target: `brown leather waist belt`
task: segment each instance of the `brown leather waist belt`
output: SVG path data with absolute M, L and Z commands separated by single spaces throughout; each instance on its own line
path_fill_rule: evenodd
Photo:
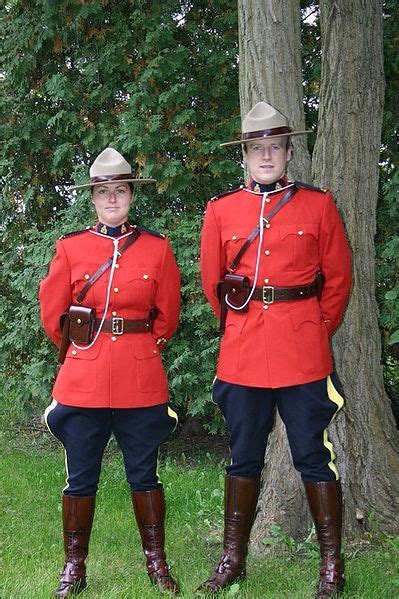
M 251 299 L 257 301 L 261 301 L 266 304 L 271 304 L 280 301 L 290 301 L 310 298 L 316 295 L 316 287 L 315 283 L 305 285 L 288 287 L 274 287 L 272 286 L 256 287 L 252 296 Z
M 100 332 L 112 333 L 114 335 L 121 335 L 127 333 L 132 333 L 151 332 L 151 321 L 148 319 L 126 319 L 119 317 L 113 317 L 115 318 L 105 319 Z M 95 330 L 98 330 L 102 319 L 97 318 L 95 322 Z

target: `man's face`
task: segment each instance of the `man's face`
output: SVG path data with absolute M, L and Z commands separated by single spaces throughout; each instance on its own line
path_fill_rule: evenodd
M 270 184 L 282 177 L 285 171 L 286 163 L 291 158 L 291 148 L 286 148 L 287 138 L 283 136 L 273 138 L 247 142 L 247 152 L 244 151 L 244 160 L 246 163 L 251 177 L 261 184 Z
M 113 184 L 100 184 L 94 186 L 92 194 L 92 200 L 96 210 L 99 221 L 109 226 L 115 227 L 121 225 L 126 221 L 133 195 L 128 183 L 119 183 Z

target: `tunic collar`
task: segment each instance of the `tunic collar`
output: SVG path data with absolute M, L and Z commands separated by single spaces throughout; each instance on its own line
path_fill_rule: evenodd
M 259 183 L 252 179 L 249 184 L 250 189 L 256 193 L 268 193 L 282 189 L 289 184 L 288 180 L 284 177 L 274 182 L 267 184 L 263 184 Z
M 112 227 L 99 222 L 94 228 L 95 231 L 102 234 L 111 237 L 118 237 L 127 233 L 131 230 L 131 226 L 126 220 L 126 222 L 116 227 Z

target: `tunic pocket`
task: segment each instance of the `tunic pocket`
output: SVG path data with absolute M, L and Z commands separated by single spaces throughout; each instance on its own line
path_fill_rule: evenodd
M 97 363 L 102 343 L 102 341 L 99 337 L 92 347 L 84 350 L 77 349 L 71 343 L 66 355 L 65 361 L 60 370 L 56 382 L 56 386 L 61 388 L 65 391 L 76 392 L 90 393 L 95 390 L 97 383 Z
M 287 270 L 302 270 L 309 267 L 315 270 L 319 262 L 318 255 L 318 224 L 288 224 L 279 226 L 280 239 L 283 243 L 283 250 L 289 258 L 287 261 Z
M 153 392 L 165 390 L 167 388 L 168 382 L 159 351 L 153 338 L 149 334 L 145 334 L 141 337 L 136 336 L 135 340 L 131 345 L 133 354 L 136 359 L 137 371 L 137 380 L 135 386 L 142 392 Z
M 235 374 L 238 368 L 241 340 L 241 335 L 248 313 L 244 313 L 229 311 L 227 317 L 227 322 L 224 335 L 222 339 L 220 348 L 218 372 L 228 374 Z
M 290 316 L 294 331 L 294 335 L 300 367 L 304 373 L 317 373 L 326 368 L 327 365 L 331 363 L 331 356 L 328 336 L 318 304 L 312 301 L 306 303 L 309 305 L 290 309 Z
M 145 309 L 150 308 L 153 304 L 153 300 L 155 296 L 156 286 L 158 275 L 158 269 L 146 267 L 139 268 L 129 268 L 127 273 L 128 283 L 128 299 L 132 306 L 139 309 Z

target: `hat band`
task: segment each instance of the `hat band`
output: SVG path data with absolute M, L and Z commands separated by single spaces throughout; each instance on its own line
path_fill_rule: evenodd
M 281 127 L 261 130 L 248 132 L 243 134 L 242 138 L 245 140 L 262 137 L 276 136 L 293 132 L 290 127 L 283 126 L 285 127 Z
M 117 181 L 127 179 L 132 179 L 134 175 L 130 174 L 122 174 L 118 175 L 111 175 L 99 176 L 91 177 L 89 181 L 93 184 L 104 182 L 109 182 L 117 180 Z

